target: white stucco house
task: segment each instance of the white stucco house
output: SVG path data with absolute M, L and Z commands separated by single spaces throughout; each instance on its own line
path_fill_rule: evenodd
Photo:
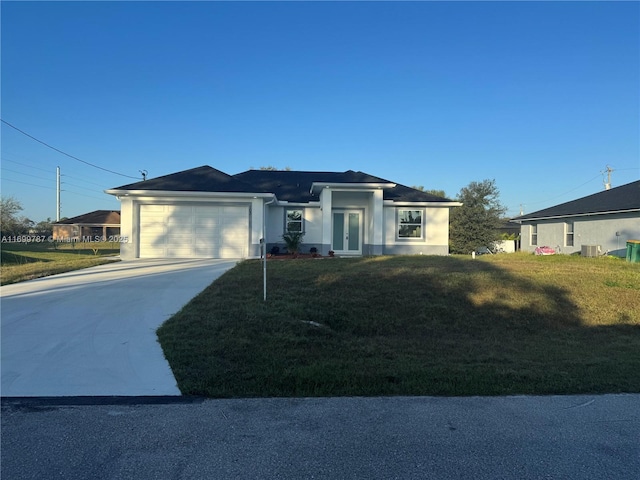
M 626 240 L 640 239 L 640 180 L 545 209 L 517 217 L 510 221 L 521 224 L 521 250 L 533 252 L 537 247 L 548 246 L 560 253 L 570 254 L 582 251 L 583 246 L 587 247 L 584 252 L 595 252 L 612 254 L 623 257 L 626 253 Z
M 224 258 L 247 258 L 260 256 L 262 238 L 266 239 L 266 253 L 275 245 L 284 246 L 282 235 L 288 231 L 304 231 L 302 251 L 315 247 L 319 254 L 354 255 L 411 254 L 448 255 L 449 209 L 462 204 L 361 172 L 324 172 L 249 170 L 235 175 L 229 175 L 208 165 L 107 190 L 108 194 L 115 195 L 121 202 L 121 236 L 127 240 L 121 246 L 122 259 L 183 257 Z

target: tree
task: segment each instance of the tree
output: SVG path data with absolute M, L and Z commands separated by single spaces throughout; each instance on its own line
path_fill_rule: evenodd
M 0 200 L 0 231 L 3 236 L 12 236 L 21 234 L 26 232 L 30 223 L 34 223 L 28 219 L 23 217 L 18 217 L 19 212 L 23 210 L 22 204 L 13 197 L 8 197 L 2 196 Z
M 425 187 L 421 185 L 419 186 L 412 186 L 411 188 L 439 197 L 446 198 L 446 194 L 445 194 L 444 190 L 429 189 L 425 189 Z
M 496 242 L 500 240 L 500 234 L 498 230 L 501 224 L 501 220 L 507 209 L 499 202 L 499 191 L 494 180 L 485 180 L 481 182 L 472 182 L 466 187 L 462 188 L 456 199 L 464 205 L 451 209 L 450 228 L 450 253 L 468 254 L 481 247 L 493 248 Z
M 287 165 L 284 169 L 280 169 L 276 167 L 270 165 L 268 166 L 262 166 L 258 169 L 265 171 L 291 171 L 291 168 L 288 166 Z
M 47 219 L 39 222 L 34 226 L 34 229 L 38 235 L 42 235 L 47 236 L 52 235 L 53 229 L 53 221 L 49 216 Z

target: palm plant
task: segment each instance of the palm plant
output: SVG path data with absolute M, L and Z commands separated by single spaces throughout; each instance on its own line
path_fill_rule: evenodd
M 298 253 L 300 249 L 302 243 L 302 239 L 305 233 L 301 232 L 290 231 L 285 233 L 282 237 L 287 247 L 288 252 L 294 255 Z

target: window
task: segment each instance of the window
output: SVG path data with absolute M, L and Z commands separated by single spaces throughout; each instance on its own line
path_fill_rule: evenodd
M 531 227 L 531 245 L 537 245 L 537 224 L 532 224 Z
M 286 210 L 286 232 L 303 232 L 302 226 L 303 212 L 300 208 L 295 210 Z
M 422 232 L 423 228 L 422 221 L 422 210 L 398 210 L 398 238 L 422 238 Z
M 566 222 L 565 225 L 566 238 L 565 239 L 565 246 L 574 246 L 574 226 L 573 222 Z

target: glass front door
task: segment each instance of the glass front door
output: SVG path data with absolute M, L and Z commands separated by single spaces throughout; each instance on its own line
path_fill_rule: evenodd
M 361 220 L 361 213 L 358 211 L 335 211 L 333 214 L 333 235 L 332 250 L 339 254 L 361 254 L 362 249 Z

